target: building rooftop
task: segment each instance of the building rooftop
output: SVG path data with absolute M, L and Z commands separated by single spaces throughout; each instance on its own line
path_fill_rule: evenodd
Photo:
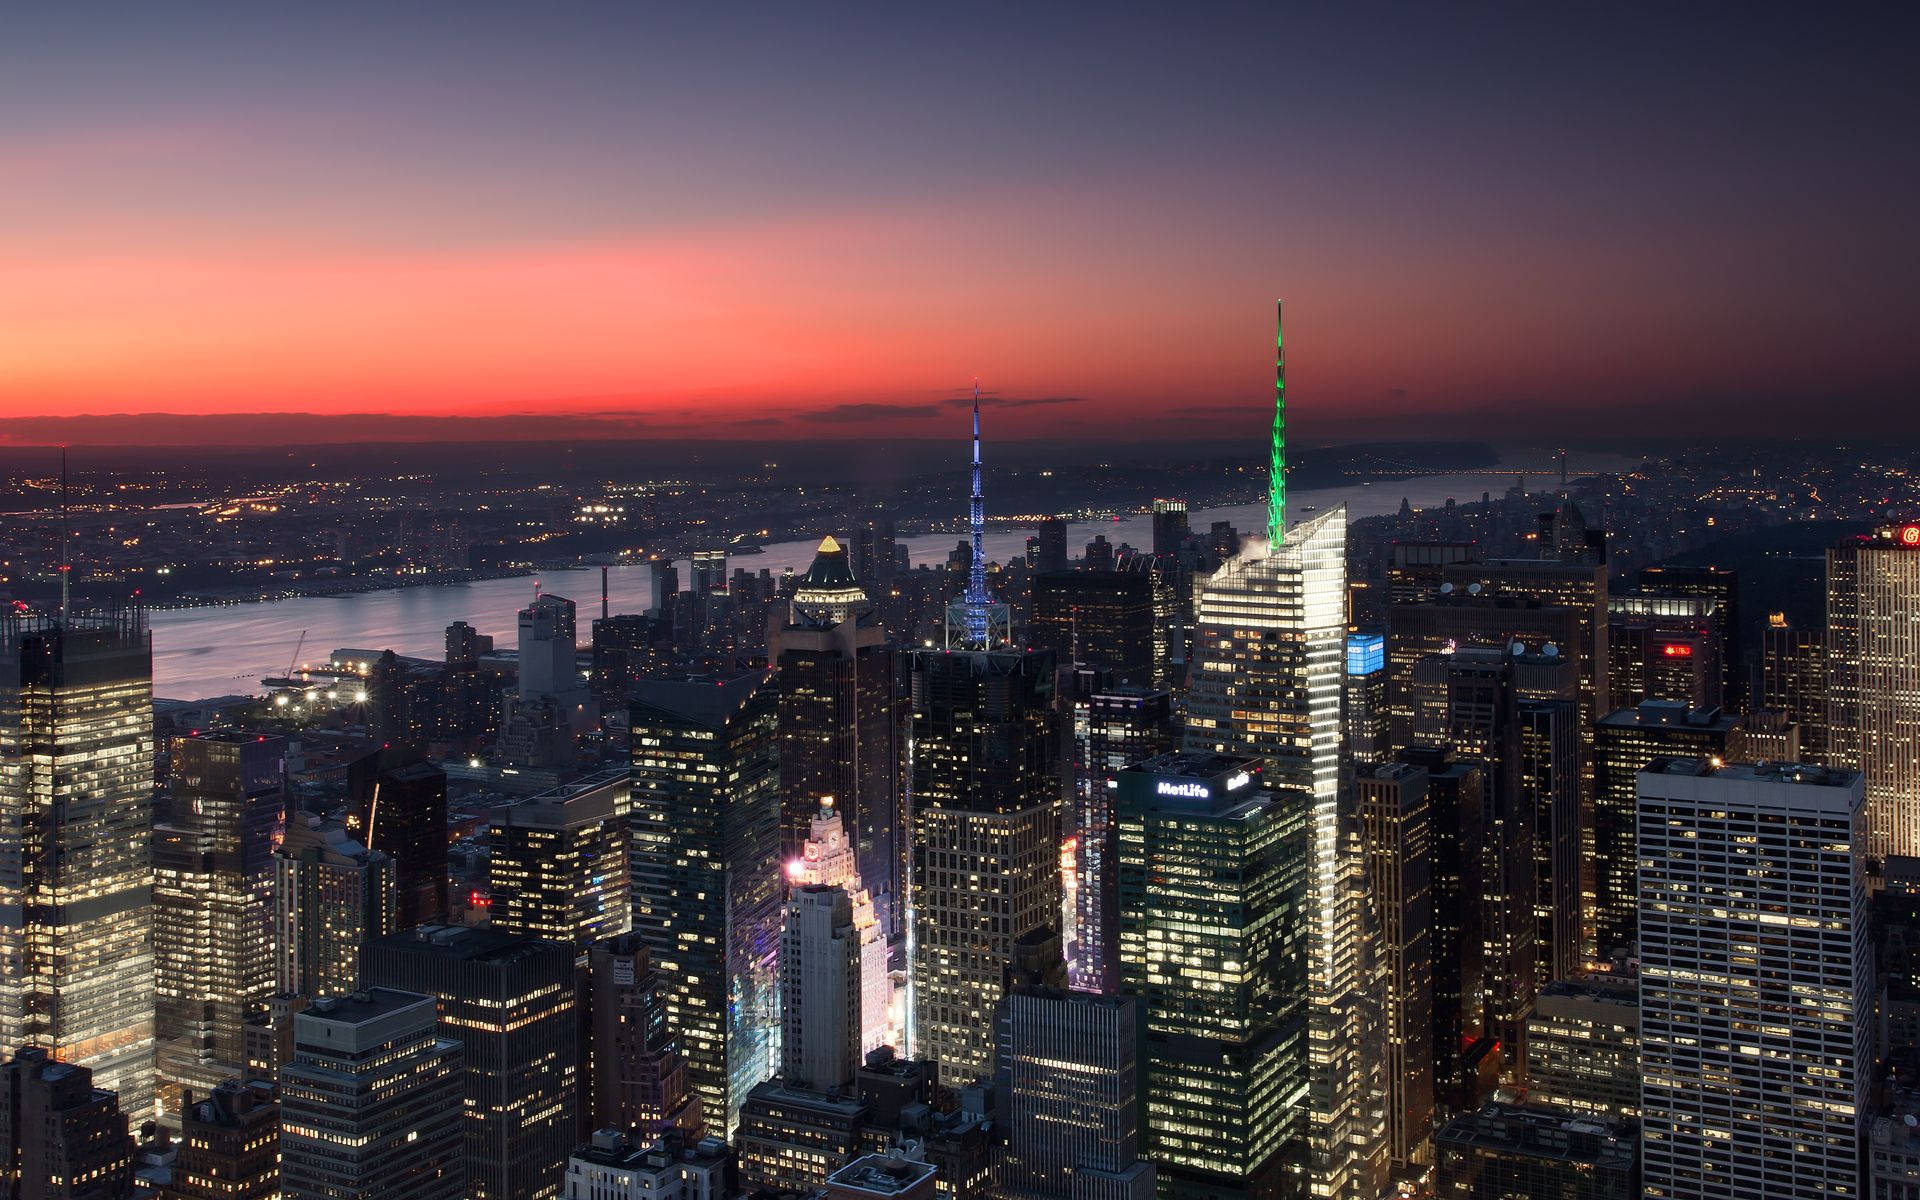
M 1666 756 L 1651 760 L 1641 774 L 1787 784 L 1823 788 L 1846 789 L 1853 787 L 1860 778 L 1859 772 L 1848 769 L 1793 763 L 1773 763 L 1721 764 L 1709 759 L 1683 756 Z
M 828 1176 L 826 1181 L 830 1188 L 853 1190 L 880 1196 L 894 1196 L 910 1192 L 933 1176 L 935 1169 L 931 1164 L 909 1160 L 897 1154 L 867 1154 L 854 1159 Z
M 1594 1168 L 1624 1172 L 1631 1171 L 1638 1157 L 1638 1137 L 1630 1125 L 1612 1125 L 1586 1117 L 1570 1117 L 1555 1111 L 1492 1102 L 1475 1112 L 1457 1115 L 1435 1134 L 1436 1144 L 1516 1154 L 1559 1162 L 1589 1164 Z
M 636 709 L 651 709 L 669 716 L 716 729 L 725 725 L 749 700 L 769 677 L 768 671 L 754 671 L 719 679 L 646 680 L 636 700 Z
M 1737 724 L 1737 719 L 1717 707 L 1693 709 L 1684 702 L 1660 699 L 1647 699 L 1634 708 L 1620 709 L 1598 720 L 1597 725 L 1612 728 L 1688 728 L 1709 732 L 1727 732 Z
M 429 924 L 378 939 L 372 944 L 376 948 L 388 948 L 429 953 L 451 960 L 497 964 L 510 963 L 529 956 L 550 953 L 559 944 L 487 926 L 473 926 Z
M 349 994 L 317 997 L 296 1015 L 296 1019 L 320 1020 L 344 1024 L 356 1024 L 393 1014 L 423 1004 L 434 1005 L 433 998 L 421 994 L 388 988 L 377 987 Z

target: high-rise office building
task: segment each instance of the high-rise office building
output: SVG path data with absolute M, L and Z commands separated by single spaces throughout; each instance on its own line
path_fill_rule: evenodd
M 468 1196 L 463 1168 L 462 1044 L 440 1036 L 433 997 L 381 988 L 342 997 L 322 997 L 293 1018 L 293 1058 L 279 1069 L 281 1185 L 287 1200 L 462 1200 Z
M 1118 925 L 1118 894 L 1115 884 L 1118 861 L 1115 779 L 1120 771 L 1173 749 L 1175 740 L 1171 692 L 1137 687 L 1110 687 L 1093 692 L 1074 708 L 1076 826 L 1074 912 L 1068 965 L 1070 981 L 1080 990 L 1110 993 L 1118 989 L 1117 933 Z
M 1570 700 L 1522 699 L 1515 706 L 1518 758 L 1511 776 L 1518 790 L 1520 812 L 1531 814 L 1533 822 L 1535 950 L 1537 987 L 1574 974 L 1579 965 L 1582 900 L 1580 776 L 1580 730 L 1577 704 Z
M 1582 980 L 1556 980 L 1540 991 L 1528 1031 L 1526 1054 L 1529 1101 L 1571 1113 L 1613 1120 L 1630 1120 L 1638 1117 L 1640 1098 L 1638 981 L 1597 974 Z
M 1340 778 L 1346 591 L 1346 512 L 1342 505 L 1288 529 L 1285 505 L 1285 380 L 1283 340 L 1276 338 L 1276 415 L 1272 437 L 1266 541 L 1247 546 L 1209 579 L 1199 598 L 1184 740 L 1185 749 L 1262 758 L 1270 784 L 1303 792 L 1309 807 L 1312 842 L 1308 951 L 1311 1189 L 1314 1196 L 1341 1197 L 1375 1192 L 1386 1171 L 1385 1119 L 1375 1098 L 1382 1094 L 1379 1061 L 1380 981 L 1365 937 L 1368 914 L 1365 877 L 1358 868 L 1350 797 L 1343 797 Z
M 463 1155 L 469 1200 L 541 1200 L 558 1196 L 567 1157 L 575 1142 L 579 1088 L 575 947 L 484 928 L 425 926 L 381 939 L 370 949 L 368 974 L 376 987 L 429 995 L 436 999 L 442 1037 L 461 1042 L 465 1141 Z
M 870 894 L 888 941 L 900 934 L 905 872 L 905 819 L 900 801 L 902 705 L 896 682 L 897 655 L 873 607 L 848 570 L 844 554 L 830 538 L 825 541 L 788 605 L 768 622 L 768 652 L 778 696 L 781 852 L 788 859 L 798 856 L 824 800 L 831 799 L 856 850 L 860 880 Z
M 1153 503 L 1153 535 L 1152 552 L 1155 557 L 1172 557 L 1180 554 L 1191 534 L 1187 502 L 1183 499 L 1155 499 Z
M 1920 524 L 1885 528 L 1831 547 L 1827 554 L 1827 762 L 1861 772 L 1866 792 L 1868 832 L 1861 852 L 1873 857 L 1920 854 L 1920 654 L 1911 634 L 1920 617 Z
M 824 1090 L 847 1086 L 862 1058 L 862 1013 L 861 944 L 850 899 L 841 887 L 822 884 L 798 884 L 789 891 L 781 940 L 781 1001 L 782 1005 L 781 1076 L 788 1085 Z
M 1069 1200 L 1151 1200 L 1156 1186 L 1153 1167 L 1141 1159 L 1144 1132 L 1140 1112 L 1141 1066 L 1139 1059 L 1145 1025 L 1137 998 L 1017 987 L 1006 999 L 1009 1030 L 1007 1159 L 1003 1168 L 1003 1189 L 1011 1196 L 1051 1197 Z
M 961 1081 L 992 1073 L 993 1024 L 1017 940 L 1040 927 L 1057 927 L 1060 913 L 1058 740 L 1052 710 L 1055 659 L 1045 651 L 964 649 L 916 652 L 911 677 L 912 938 L 910 1043 L 915 1056 L 937 1060 L 944 1080 Z
M 1262 1197 L 1295 1194 L 1308 1153 L 1308 946 L 1316 931 L 1311 919 L 1312 817 L 1298 796 L 1265 786 L 1260 759 L 1187 752 L 1161 756 L 1118 773 L 1119 968 L 1122 989 L 1141 1003 L 1145 1025 L 1145 1123 L 1163 1198 Z
M 1525 1025 L 1538 984 L 1537 922 L 1536 801 L 1522 790 L 1520 779 L 1522 724 L 1519 711 L 1522 674 L 1552 675 L 1548 665 L 1508 651 L 1472 648 L 1426 658 L 1414 671 L 1419 696 L 1414 730 L 1420 745 L 1452 748 L 1459 757 L 1482 766 L 1481 837 L 1467 847 L 1480 853 L 1478 919 L 1481 942 L 1482 1032 L 1514 1053 L 1506 1066 L 1517 1069 Z M 1570 680 L 1565 659 L 1553 658 L 1563 680 Z
M 727 552 L 725 548 L 695 549 L 690 556 L 690 589 L 695 596 L 704 596 L 714 591 L 723 591 L 727 585 Z
M 99 615 L 0 614 L 0 839 L 9 849 L 0 863 L 0 1048 L 41 1047 L 56 1059 L 91 1070 L 95 1085 L 118 1094 L 122 1112 L 143 1120 L 153 1109 L 155 1057 L 151 890 L 154 764 L 150 637 L 142 613 L 138 609 Z
M 1426 768 L 1404 763 L 1356 765 L 1354 785 L 1364 838 L 1364 863 L 1369 879 L 1379 943 L 1378 955 L 1386 976 L 1384 1020 L 1387 1130 L 1390 1160 L 1397 1175 L 1428 1161 L 1434 1103 L 1433 1002 L 1433 837 Z
M 1710 627 L 1719 652 L 1719 695 L 1711 701 L 1740 714 L 1747 710 L 1749 688 L 1746 637 L 1739 606 L 1739 578 L 1734 570 L 1712 566 L 1655 565 L 1640 569 L 1639 588 L 1648 593 L 1705 598 L 1710 604 Z
M 368 850 L 387 854 L 393 865 L 399 929 L 446 921 L 448 912 L 449 848 L 445 773 L 415 752 L 402 748 L 384 748 L 348 764 L 348 827 Z
M 1437 1108 L 1455 1112 L 1476 1108 L 1484 1097 L 1476 1061 L 1491 1049 L 1485 1034 L 1483 904 L 1486 773 L 1478 763 L 1460 760 L 1443 748 L 1414 747 L 1400 753 L 1397 760 L 1426 770 L 1431 840 L 1431 934 L 1434 1085 Z
M 1829 749 L 1827 700 L 1828 690 L 1826 630 L 1799 628 L 1791 623 L 1784 612 L 1770 613 L 1762 633 L 1757 707 L 1786 714 L 1787 719 L 1798 727 L 1802 762 L 1827 763 Z
M 1609 599 L 1609 683 L 1614 708 L 1631 707 L 1648 698 L 1685 702 L 1698 709 L 1722 704 L 1724 671 L 1724 649 L 1716 599 L 1712 595 L 1630 592 L 1613 594 Z
M 135 1145 L 128 1131 L 128 1119 L 112 1092 L 96 1087 L 89 1069 L 53 1060 L 41 1047 L 22 1047 L 0 1070 L 0 1188 L 12 1200 L 120 1200 L 130 1194 Z
M 1390 754 L 1388 685 L 1389 677 L 1386 668 L 1386 638 L 1378 633 L 1350 634 L 1346 639 L 1344 684 L 1345 702 L 1343 751 L 1351 760 L 1376 761 Z
M 286 798 L 283 781 L 284 740 L 233 731 L 209 731 L 173 739 L 170 754 L 168 818 L 155 827 L 154 952 L 159 1095 L 163 1115 L 177 1114 L 182 1088 L 204 1095 L 245 1068 L 245 1021 L 252 1011 L 265 1006 L 276 987 L 274 947 L 274 847 L 283 839 Z
M 1123 569 L 1043 572 L 1034 577 L 1029 642 L 1052 651 L 1058 663 L 1091 666 L 1110 671 L 1116 683 L 1148 684 L 1154 681 L 1156 661 L 1155 578 L 1148 559 L 1130 559 Z
M 540 595 L 518 614 L 517 692 L 522 699 L 550 696 L 578 699 L 583 687 L 577 664 L 576 605 L 569 599 L 549 593 Z
M 674 1127 L 697 1135 L 703 1124 L 699 1102 L 688 1091 L 685 1069 L 667 1013 L 668 989 L 665 977 L 653 967 L 643 941 L 630 933 L 594 944 L 589 953 L 589 990 L 591 1087 L 582 1093 L 591 1099 L 592 1128 L 632 1131 L 641 1138 L 652 1138 Z
M 1010 612 L 987 589 L 984 556 L 984 500 L 978 395 L 974 403 L 968 578 L 962 599 L 948 608 L 945 649 L 916 651 L 911 660 L 908 806 L 912 821 L 910 883 L 909 1046 L 914 1056 L 935 1061 L 943 1081 L 956 1084 L 993 1072 L 996 1024 L 1017 945 L 1034 931 L 1057 927 L 1061 909 L 1059 736 L 1053 713 L 1056 659 L 1050 652 L 1009 647 Z
M 1036 554 L 1032 565 L 1035 571 L 1042 572 L 1066 570 L 1070 565 L 1067 540 L 1067 523 L 1062 517 L 1043 518 L 1036 527 Z
M 1788 765 L 1718 766 L 1700 758 L 1661 758 L 1639 775 L 1640 1061 L 1645 1194 L 1681 1200 L 1795 1200 L 1864 1195 L 1861 1166 L 1869 1087 L 1872 973 L 1867 927 L 1865 858 L 1859 847 L 1872 836 L 1862 777 L 1855 771 Z
M 633 707 L 630 865 L 634 929 L 668 983 L 668 1013 L 693 1095 L 699 1099 L 710 1130 L 730 1131 L 748 1092 L 774 1071 L 778 1044 L 777 979 L 781 916 L 780 817 L 776 694 L 762 672 L 715 681 L 651 681 Z
M 496 821 L 489 874 L 490 924 L 505 931 L 580 946 L 627 931 L 631 918 L 628 871 L 630 769 L 620 768 L 508 805 Z
M 1632 955 L 1637 933 L 1636 852 L 1636 793 L 1638 773 L 1658 757 L 1681 755 L 1725 760 L 1735 720 L 1718 709 L 1694 710 L 1674 701 L 1649 701 L 1604 717 L 1595 729 L 1597 793 L 1595 812 L 1595 924 L 1589 932 L 1592 953 L 1601 962 Z
M 284 839 L 274 854 L 274 942 L 277 991 L 309 998 L 325 994 L 348 994 L 362 989 L 367 944 L 395 930 L 397 918 L 393 860 L 354 841 L 340 822 L 301 812 L 288 817 Z
M 884 597 L 891 591 L 897 558 L 896 524 L 890 517 L 867 518 L 854 532 L 852 547 L 852 568 L 855 577 L 870 597 Z
M 852 925 L 858 941 L 857 985 L 858 1005 L 855 1017 L 860 1056 L 883 1046 L 903 1045 L 904 1014 L 894 1012 L 887 943 L 878 921 L 874 904 L 859 875 L 856 855 L 834 804 L 824 803 L 815 817 L 799 857 L 787 863 L 787 876 L 790 887 L 824 886 L 842 889 L 848 896 Z
M 181 1111 L 177 1156 L 169 1184 L 162 1194 L 166 1200 L 280 1200 L 280 1111 L 274 1084 L 265 1080 L 246 1082 L 230 1078 L 204 1095 L 189 1095 Z

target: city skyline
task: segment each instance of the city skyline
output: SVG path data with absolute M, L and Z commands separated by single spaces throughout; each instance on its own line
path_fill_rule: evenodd
M 978 18 L 669 14 L 591 7 L 554 15 L 502 8 L 286 16 L 209 4 L 164 18 L 133 8 L 23 17 L 0 56 L 0 108 L 22 115 L 0 134 L 0 248 L 10 283 L 0 301 L 0 442 L 145 440 L 150 429 L 120 414 L 245 416 L 298 443 L 347 413 L 405 426 L 402 438 L 943 436 L 955 390 L 980 375 L 1000 438 L 1247 436 L 1260 428 L 1269 403 L 1263 369 L 1244 353 L 1274 295 L 1292 299 L 1305 438 L 1401 432 L 1495 437 L 1525 413 L 1528 430 L 1557 435 L 1603 410 L 1665 432 L 1796 432 L 1814 407 L 1829 431 L 1914 433 L 1912 226 L 1902 215 L 1920 179 L 1904 141 L 1918 106 L 1896 59 L 1912 17 L 1828 22 L 1789 10 L 1602 13 L 1216 10 L 1170 28 L 1149 13 L 1119 9 L 1092 26 L 1065 13 Z

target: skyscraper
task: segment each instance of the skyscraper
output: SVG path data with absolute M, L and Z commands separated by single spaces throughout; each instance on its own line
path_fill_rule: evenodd
M 773 1073 L 778 1047 L 777 980 L 781 901 L 776 693 L 761 672 L 721 680 L 651 681 L 633 707 L 630 865 L 634 930 L 667 981 L 669 1018 L 686 1064 L 688 1082 L 714 1132 L 730 1131 L 749 1090 Z
M 153 1110 L 155 1057 L 151 888 L 153 759 L 150 636 L 140 610 L 94 615 L 0 613 L 0 843 L 10 848 L 0 862 L 0 1048 L 44 1047 L 53 1058 L 91 1070 L 95 1086 L 118 1093 L 121 1111 L 142 1120 Z
M 177 1114 L 182 1088 L 204 1095 L 245 1068 L 245 1020 L 256 1007 L 263 1008 L 275 989 L 273 924 L 274 849 L 284 832 L 283 739 L 231 731 L 209 731 L 173 739 L 170 755 L 168 818 L 155 828 L 154 948 L 159 1091 L 163 1114 Z
M 590 1087 L 592 1128 L 631 1131 L 646 1139 L 676 1127 L 697 1135 L 703 1125 L 699 1104 L 688 1093 L 684 1067 L 668 1018 L 665 979 L 653 968 L 643 943 L 630 933 L 595 944 L 589 952 L 592 1082 Z
M 823 1091 L 848 1085 L 862 1057 L 861 945 L 849 897 L 841 887 L 822 884 L 799 884 L 792 888 L 787 899 L 781 943 L 782 1008 L 781 1075 L 786 1085 Z
M 1356 861 L 1354 813 L 1343 802 L 1339 767 L 1346 590 L 1346 516 L 1341 506 L 1287 529 L 1285 506 L 1285 376 L 1283 339 L 1276 338 L 1276 389 L 1266 542 L 1254 542 L 1220 568 L 1200 594 L 1184 744 L 1187 750 L 1261 757 L 1269 784 L 1304 794 L 1312 832 L 1308 949 L 1311 1184 L 1315 1196 L 1342 1197 L 1372 1192 L 1386 1168 L 1385 1121 L 1378 1108 L 1379 976 L 1368 961 L 1366 883 Z
M 787 878 L 791 887 L 824 886 L 842 889 L 848 896 L 852 926 L 858 942 L 857 980 L 858 1004 L 855 1017 L 860 1056 L 881 1046 L 903 1045 L 902 1021 L 893 1011 L 888 946 L 878 922 L 874 904 L 858 873 L 856 855 L 835 806 L 830 802 L 820 806 L 798 858 L 787 863 Z
M 1051 709 L 1054 657 L 1044 651 L 984 649 L 922 650 L 913 656 L 911 688 L 912 935 L 910 1043 L 915 1056 L 937 1060 L 943 1080 L 962 1081 L 992 1072 L 994 1021 L 1017 940 L 1038 928 L 1057 927 L 1060 915 L 1058 742 Z
M 462 1167 L 463 1137 L 461 1043 L 439 1037 L 434 998 L 381 988 L 344 997 L 323 997 L 293 1018 L 293 1057 L 279 1072 L 281 1103 L 281 1178 L 286 1200 L 462 1200 L 469 1195 Z
M 1661 758 L 1639 775 L 1640 1045 L 1644 1183 L 1647 1195 L 1683 1200 L 1806 1200 L 1865 1195 L 1860 1164 L 1869 1083 L 1872 974 L 1867 928 L 1865 859 L 1858 847 L 1872 835 L 1859 772 L 1785 765 L 1717 767 L 1699 758 Z
M 905 871 L 905 819 L 900 802 L 900 702 L 896 682 L 896 653 L 872 605 L 847 568 L 845 552 L 828 537 L 787 607 L 769 621 L 768 650 L 778 694 L 782 856 L 798 857 L 823 800 L 831 799 L 858 857 L 858 877 L 870 893 L 887 941 L 900 933 Z
M 1389 1156 L 1396 1173 L 1428 1161 L 1434 1104 L 1433 997 L 1434 986 L 1432 860 L 1434 831 L 1430 817 L 1427 770 L 1409 763 L 1357 765 L 1354 784 L 1364 833 L 1364 853 L 1379 934 L 1379 951 L 1387 981 L 1385 1000 L 1385 1071 Z
M 1717 709 L 1695 710 L 1671 701 L 1646 701 L 1635 708 L 1612 713 L 1599 722 L 1595 732 L 1597 792 L 1595 811 L 1595 923 L 1588 933 L 1594 958 L 1604 961 L 1632 954 L 1637 939 L 1636 842 L 1636 791 L 1638 774 L 1651 762 L 1664 756 L 1681 755 L 1725 760 L 1735 720 Z
M 1122 989 L 1141 1003 L 1145 1025 L 1145 1116 L 1150 1150 L 1164 1200 L 1295 1195 L 1308 1152 L 1308 958 L 1311 852 L 1310 814 L 1297 797 L 1265 786 L 1259 759 L 1188 752 L 1160 756 L 1118 773 L 1119 972 Z
M 368 850 L 384 853 L 392 860 L 399 929 L 445 921 L 448 913 L 449 853 L 445 773 L 412 750 L 397 747 L 378 750 L 348 764 L 348 825 Z
M 342 823 L 298 812 L 287 821 L 285 839 L 275 853 L 274 916 L 277 990 L 310 998 L 326 994 L 348 994 L 362 989 L 367 944 L 395 929 L 397 914 L 393 862 L 386 854 L 368 850 L 351 838 Z
M 1903 525 L 1839 543 L 1827 552 L 1828 687 L 1826 727 L 1830 763 L 1858 770 L 1864 778 L 1868 830 L 1862 852 L 1873 857 L 1920 854 L 1920 650 L 1915 647 L 1911 632 L 1920 620 L 1920 525 Z
M 1827 635 L 1824 629 L 1797 628 L 1783 612 L 1770 613 L 1762 635 L 1758 697 L 1758 708 L 1786 714 L 1787 719 L 1799 727 L 1801 761 L 1820 763 L 1829 762 L 1828 709 Z
M 1173 749 L 1175 737 L 1171 693 L 1138 687 L 1118 687 L 1097 691 L 1075 706 L 1075 805 L 1077 809 L 1074 904 L 1069 976 L 1077 989 L 1110 993 L 1118 989 L 1119 971 L 1116 951 L 1118 932 L 1116 777 L 1120 771 Z
M 1008 997 L 1009 1063 L 1008 1148 L 1003 1176 L 1008 1194 L 1078 1200 L 1151 1200 L 1156 1176 L 1151 1165 L 1142 1161 L 1143 1131 L 1140 1109 L 1141 1067 L 1139 1056 L 1145 1026 L 1140 1002 L 1133 997 L 1103 996 L 1057 990 L 1016 988 Z
M 1031 621 L 1028 636 L 1033 645 L 1051 650 L 1060 664 L 1087 665 L 1109 670 L 1116 682 L 1142 684 L 1154 682 L 1156 621 L 1154 606 L 1155 579 L 1148 559 L 1134 559 L 1118 570 L 1072 570 L 1042 573 L 1034 577 Z
M 430 995 L 436 1000 L 442 1038 L 462 1044 L 464 1162 L 468 1200 L 545 1200 L 558 1196 L 567 1157 L 575 1142 L 580 1083 L 574 947 L 486 928 L 425 926 L 381 939 L 370 949 L 368 975 L 376 988 Z
M 1375 762 L 1390 754 L 1388 680 L 1384 635 L 1376 633 L 1351 634 L 1346 638 L 1345 679 L 1344 753 L 1350 758 Z
M 491 925 L 509 932 L 548 939 L 579 947 L 626 931 L 631 921 L 628 868 L 630 770 L 622 767 L 504 807 L 496 823 L 489 875 Z

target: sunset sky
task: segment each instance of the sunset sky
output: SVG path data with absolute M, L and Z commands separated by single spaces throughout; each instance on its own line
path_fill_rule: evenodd
M 1920 430 L 1920 92 L 1915 20 L 1896 9 L 1839 23 L 1828 5 L 1773 8 L 1563 6 L 742 6 L 459 3 L 355 6 L 63 5 L 10 12 L 0 56 L 0 441 L 127 440 L 166 423 L 43 420 L 89 414 L 375 414 L 503 419 L 406 428 L 566 431 L 583 414 L 625 433 L 724 436 L 950 435 L 946 400 L 976 375 L 993 392 L 1003 433 L 1021 436 L 1203 437 L 1257 426 L 1271 395 L 1271 302 L 1288 300 L 1289 396 L 1304 427 L 1332 436 L 1624 432 Z M 290 437 L 347 438 L 342 421 L 283 424 Z

